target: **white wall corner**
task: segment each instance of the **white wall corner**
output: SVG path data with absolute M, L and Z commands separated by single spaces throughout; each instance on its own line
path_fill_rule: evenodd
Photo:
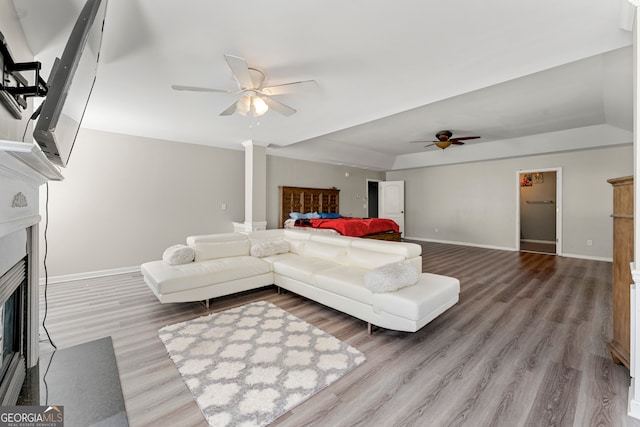
M 620 6 L 619 25 L 621 29 L 632 32 L 633 28 L 633 24 L 636 7 L 640 6 L 640 0 L 620 0 Z

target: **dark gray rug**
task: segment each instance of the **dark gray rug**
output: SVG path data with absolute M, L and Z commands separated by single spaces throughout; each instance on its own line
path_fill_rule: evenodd
M 40 378 L 39 392 L 40 400 L 32 405 L 53 405 L 64 406 L 64 427 L 80 426 L 85 427 L 129 426 L 111 337 L 104 338 L 75 346 L 57 350 L 52 353 L 41 356 L 39 364 Z

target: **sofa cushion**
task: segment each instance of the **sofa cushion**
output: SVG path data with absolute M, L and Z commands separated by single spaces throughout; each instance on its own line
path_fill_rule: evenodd
M 195 249 L 195 261 L 201 261 L 211 259 L 223 258 L 237 256 L 246 256 L 250 255 L 250 241 L 246 235 L 239 233 L 224 233 L 222 234 L 194 236 L 187 237 L 187 243 Z
M 400 255 L 407 259 L 416 257 L 421 255 L 422 251 L 422 247 L 418 244 L 406 242 L 394 242 L 370 239 L 354 239 L 350 246 L 352 247 L 384 253 Z
M 272 262 L 272 269 L 274 273 L 309 284 L 313 284 L 315 274 L 324 270 L 334 268 L 337 264 L 314 258 L 308 258 L 293 254 L 284 254 L 282 255 L 276 255 L 277 259 Z
M 294 230 L 284 229 L 284 237 L 286 241 L 288 241 L 290 246 L 289 251 L 295 254 L 300 255 L 304 255 L 304 249 L 306 244 L 310 239 L 310 233 L 308 232 Z
M 418 281 L 418 273 L 414 266 L 405 262 L 397 262 L 384 265 L 365 272 L 364 279 L 365 286 L 374 293 L 389 292 L 413 285 Z
M 369 270 L 387 264 L 404 261 L 404 257 L 402 255 L 377 252 L 369 250 L 352 247 L 347 250 L 347 265 L 361 268 Z
M 460 288 L 459 280 L 451 277 L 427 273 L 422 273 L 415 285 L 406 287 L 393 292 L 378 293 L 374 293 L 372 297 L 372 303 L 374 311 L 379 312 L 387 312 L 397 316 L 412 320 L 419 320 L 441 311 L 443 307 L 450 305 L 451 301 L 457 300 Z
M 165 294 L 219 283 L 232 281 L 270 272 L 270 264 L 259 258 L 248 256 L 237 256 L 239 257 L 222 258 L 171 266 L 167 265 L 162 261 L 154 261 L 143 264 L 141 270 L 147 281 L 151 282 L 160 294 Z
M 304 250 L 304 257 L 316 258 L 343 265 L 346 263 L 346 246 L 339 246 L 317 242 L 312 240 L 306 243 Z
M 268 230 L 262 230 L 252 231 L 248 233 L 248 237 L 252 245 L 254 244 L 268 241 L 281 240 L 284 238 L 284 229 L 270 229 Z
M 250 253 L 252 257 L 253 256 L 262 258 L 285 253 L 289 252 L 289 242 L 282 239 L 279 240 L 259 242 L 251 245 Z
M 171 265 L 176 265 L 188 263 L 193 262 L 195 257 L 195 250 L 191 247 L 186 245 L 179 244 L 168 247 L 163 253 L 162 259 L 164 263 Z
M 357 301 L 366 304 L 372 304 L 372 299 L 373 293 L 364 286 L 364 276 L 367 270 L 354 267 L 340 266 L 318 272 L 314 278 L 314 285 L 319 288 Z
M 215 243 L 235 241 L 243 241 L 248 239 L 247 234 L 232 232 L 234 233 L 224 233 L 205 235 L 195 235 L 187 237 L 186 241 L 188 245 L 192 245 L 202 243 Z
M 357 240 L 358 238 L 344 236 L 337 234 L 315 233 L 310 236 L 310 240 L 316 242 L 322 243 L 334 246 L 339 246 L 346 247 L 350 246 L 353 240 Z

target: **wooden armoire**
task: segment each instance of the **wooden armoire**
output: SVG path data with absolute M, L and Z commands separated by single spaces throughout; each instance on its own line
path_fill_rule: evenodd
M 612 280 L 613 338 L 609 344 L 609 348 L 614 362 L 624 364 L 628 369 L 630 366 L 630 287 L 633 282 L 630 265 L 634 258 L 633 188 L 633 177 L 629 176 L 607 180 L 613 187 L 613 276 Z

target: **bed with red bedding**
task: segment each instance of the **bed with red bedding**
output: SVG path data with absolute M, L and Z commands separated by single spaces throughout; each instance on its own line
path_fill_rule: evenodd
M 295 212 L 302 213 L 314 212 L 339 214 L 339 190 L 335 188 L 326 189 L 282 186 L 280 190 L 280 226 L 288 229 L 291 222 L 290 214 Z M 398 224 L 389 219 L 381 218 L 362 218 L 342 217 L 333 219 L 326 219 L 322 218 L 314 219 L 294 220 L 298 221 L 310 221 L 305 223 L 293 224 L 294 228 L 308 228 L 316 230 L 333 230 L 342 235 L 382 240 L 401 241 Z
M 399 225 L 392 220 L 384 218 L 365 218 L 341 217 L 330 219 L 299 219 L 295 220 L 295 227 L 307 227 L 319 229 L 331 229 L 337 231 L 340 235 L 355 237 L 363 237 L 380 233 L 399 233 Z

